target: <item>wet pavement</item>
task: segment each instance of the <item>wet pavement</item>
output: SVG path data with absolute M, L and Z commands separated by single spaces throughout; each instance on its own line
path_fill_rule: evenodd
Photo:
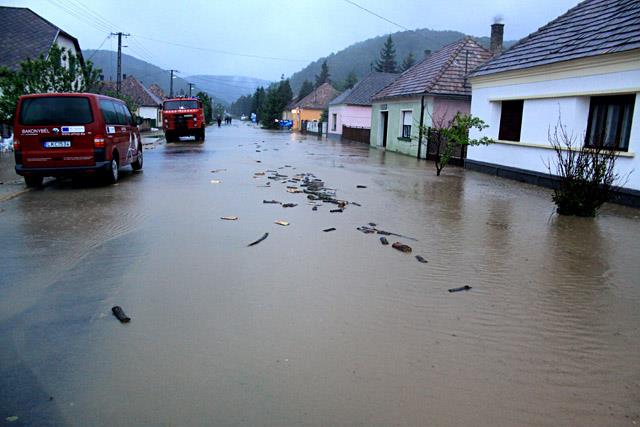
M 139 174 L 124 169 L 118 186 L 57 182 L 0 204 L 0 343 L 0 421 L 13 425 L 341 425 L 622 426 L 640 423 L 640 211 L 608 204 L 597 219 L 556 217 L 548 190 L 450 167 L 437 178 L 432 164 L 357 144 L 345 144 L 285 133 L 263 131 L 241 122 L 209 130 L 205 144 L 168 144 L 145 151 L 145 169 Z M 333 203 L 319 203 L 315 212 L 305 193 L 287 193 L 287 186 L 304 188 L 285 180 L 302 173 L 313 174 L 336 192 L 336 199 L 352 201 L 339 213 Z M 386 236 L 390 245 L 382 245 L 378 234 L 357 231 L 371 222 L 381 229 L 417 239 Z M 132 320 L 122 325 L 110 312 L 118 304 Z M 396 241 L 411 246 L 411 254 L 391 248 Z M 298 204 L 289 209 L 263 200 Z M 288 178 L 269 179 L 270 169 Z M 269 238 L 248 247 L 267 232 Z M 466 285 L 470 290 L 447 292 Z

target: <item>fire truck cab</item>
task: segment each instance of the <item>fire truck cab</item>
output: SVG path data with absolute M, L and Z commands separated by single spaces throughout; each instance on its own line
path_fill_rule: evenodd
M 201 142 L 205 140 L 205 122 L 203 104 L 198 98 L 172 98 L 164 101 L 162 113 L 162 121 L 166 142 L 179 142 L 181 137 L 194 136 L 196 141 Z

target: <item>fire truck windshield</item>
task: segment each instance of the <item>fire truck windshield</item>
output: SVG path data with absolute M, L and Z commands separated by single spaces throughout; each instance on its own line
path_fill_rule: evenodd
M 174 101 L 168 101 L 164 103 L 164 110 L 193 109 L 198 108 L 198 103 L 194 100 L 176 100 Z

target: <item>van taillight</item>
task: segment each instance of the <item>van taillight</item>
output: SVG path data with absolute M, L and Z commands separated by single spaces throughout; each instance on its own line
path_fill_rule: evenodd
M 19 151 L 21 147 L 20 142 L 14 135 L 13 147 L 14 151 Z
M 102 135 L 96 135 L 94 138 L 94 147 L 97 148 L 104 148 L 105 146 L 105 137 Z

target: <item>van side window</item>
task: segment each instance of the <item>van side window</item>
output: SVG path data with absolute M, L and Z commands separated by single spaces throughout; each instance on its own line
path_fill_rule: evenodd
M 126 105 L 123 105 L 126 119 L 128 125 L 134 125 L 132 115 L 130 111 Z
M 115 109 L 112 101 L 104 99 L 101 99 L 99 102 L 100 107 L 106 124 L 118 124 L 118 121 Z
M 124 105 L 119 103 L 114 103 L 118 121 L 117 123 L 120 125 L 128 125 L 124 111 Z

